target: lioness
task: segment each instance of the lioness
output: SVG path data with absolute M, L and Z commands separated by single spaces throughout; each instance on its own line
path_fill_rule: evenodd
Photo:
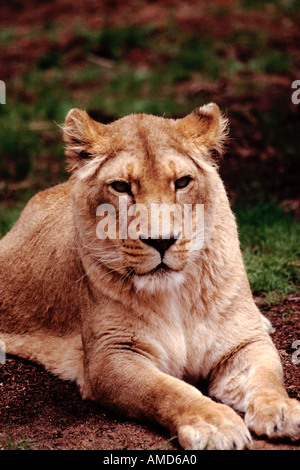
M 133 418 L 154 420 L 167 427 L 185 449 L 243 449 L 251 446 L 250 430 L 259 435 L 300 439 L 300 402 L 287 396 L 283 383 L 281 362 L 268 332 L 268 321 L 262 317 L 252 298 L 240 251 L 236 226 L 223 185 L 216 168 L 215 153 L 221 153 L 226 137 L 226 121 L 215 104 L 208 104 L 177 120 L 142 114 L 131 115 L 106 125 L 93 121 L 84 110 L 73 109 L 67 115 L 64 127 L 67 160 L 72 176 L 67 182 L 37 194 L 29 202 L 15 225 L 0 242 L 0 339 L 5 342 L 7 352 L 41 363 L 50 371 L 64 379 L 76 381 L 84 398 L 89 398 Z M 150 212 L 154 204 L 174 207 L 168 226 L 161 214 L 154 220 Z M 189 208 L 191 231 L 180 225 L 180 208 Z M 209 397 L 203 395 L 196 387 L 201 377 L 207 381 Z M 199 205 L 204 208 L 202 218 L 196 210 Z M 244 421 L 233 409 L 245 413 Z

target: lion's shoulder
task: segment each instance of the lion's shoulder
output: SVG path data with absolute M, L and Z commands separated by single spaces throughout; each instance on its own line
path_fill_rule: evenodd
M 71 198 L 71 194 L 72 182 L 69 180 L 65 182 L 46 189 L 38 192 L 29 200 L 25 208 L 25 209 L 35 209 L 48 210 L 55 205 L 56 207 L 67 206 L 70 202 Z
M 42 227 L 46 228 L 51 220 L 62 221 L 63 219 L 68 226 L 71 219 L 71 183 L 68 181 L 37 193 L 29 200 L 17 221 L 10 231 L 1 241 L 2 245 L 8 242 L 13 236 L 15 244 L 16 239 L 28 236 L 37 230 L 40 231 Z

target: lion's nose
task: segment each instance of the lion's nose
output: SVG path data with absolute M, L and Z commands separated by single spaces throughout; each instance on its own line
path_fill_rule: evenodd
M 160 253 L 162 260 L 165 253 L 176 241 L 178 237 L 171 235 L 170 238 L 166 239 L 154 238 L 145 238 L 142 236 L 139 237 L 142 242 L 156 249 L 159 253 Z

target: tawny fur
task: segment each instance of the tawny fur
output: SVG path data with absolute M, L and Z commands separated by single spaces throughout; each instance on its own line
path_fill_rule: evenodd
M 226 121 L 215 104 L 209 104 L 178 120 L 166 119 L 142 114 L 129 116 L 105 126 L 92 120 L 85 112 L 75 109 L 69 112 L 64 127 L 67 161 L 73 174 L 68 182 L 39 193 L 29 202 L 14 227 L 0 242 L 0 340 L 4 341 L 7 352 L 41 363 L 50 371 L 64 379 L 76 381 L 84 398 L 89 398 L 131 417 L 157 421 L 178 435 L 180 444 L 187 449 L 241 449 L 252 446 L 249 430 L 272 437 L 300 438 L 300 406 L 298 401 L 289 399 L 283 385 L 281 364 L 269 334 L 271 326 L 261 315 L 253 301 L 240 251 L 235 220 L 213 158 L 215 152 L 221 153 L 226 139 Z M 204 229 L 190 237 L 182 236 L 165 252 L 163 260 L 168 269 L 155 270 L 162 260 L 158 251 L 138 238 L 99 239 L 97 235 L 97 208 L 102 204 L 114 205 L 118 217 L 120 195 L 111 184 L 116 181 L 126 182 L 130 188 L 125 200 L 127 205 L 142 204 L 149 209 L 152 204 L 192 204 L 194 226 L 196 204 L 204 204 Z M 222 404 L 202 395 L 196 386 L 200 379 L 207 379 L 210 396 L 218 399 Z M 176 180 L 186 176 L 191 179 L 185 188 L 176 188 Z M 245 423 L 233 410 L 245 412 Z

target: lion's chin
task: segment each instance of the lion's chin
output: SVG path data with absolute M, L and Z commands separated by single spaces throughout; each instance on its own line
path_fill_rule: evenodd
M 153 294 L 159 291 L 169 291 L 176 288 L 184 282 L 184 276 L 183 272 L 179 271 L 175 271 L 171 269 L 162 263 L 154 269 L 144 274 L 134 274 L 132 278 L 134 285 L 137 291 L 143 291 L 148 293 Z

